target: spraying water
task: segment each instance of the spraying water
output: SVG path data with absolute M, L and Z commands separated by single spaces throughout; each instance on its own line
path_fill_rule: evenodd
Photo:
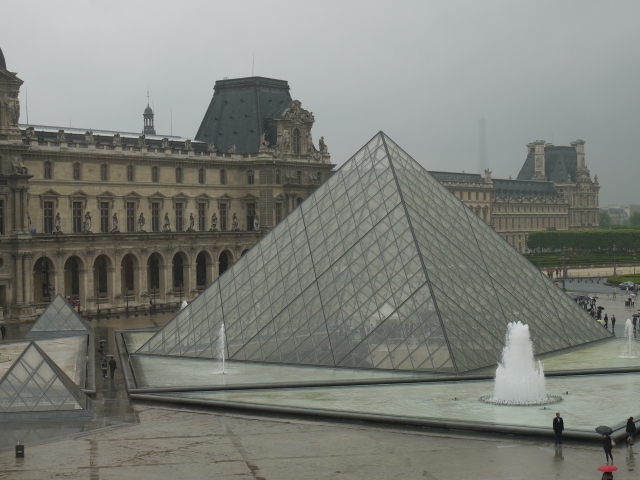
M 224 323 L 222 323 L 220 328 L 218 342 L 218 357 L 221 361 L 222 367 L 222 374 L 225 374 L 225 361 L 226 339 Z
M 502 362 L 498 364 L 495 379 L 494 392 L 492 396 L 482 397 L 482 400 L 489 403 L 509 405 L 537 405 L 557 402 L 562 399 L 559 397 L 547 395 L 543 366 L 538 360 L 537 365 L 534 359 L 533 348 L 528 325 L 518 322 L 508 324 L 505 346 L 503 349 Z
M 631 319 L 627 319 L 625 325 L 625 331 L 624 336 L 627 340 L 621 352 L 620 358 L 637 358 L 634 351 L 634 345 L 635 343 L 633 338 L 634 336 L 633 325 Z

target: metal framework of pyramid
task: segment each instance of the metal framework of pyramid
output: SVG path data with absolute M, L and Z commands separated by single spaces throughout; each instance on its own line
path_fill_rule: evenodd
M 231 360 L 433 372 L 462 373 L 497 364 L 500 359 L 507 323 L 518 320 L 529 325 L 537 355 L 607 338 L 610 334 L 389 138 L 381 131 L 339 170 L 141 348 L 137 353 L 209 358 L 217 357 L 219 329 L 224 321 L 228 350 L 224 355 Z
M 77 314 L 59 293 L 47 307 L 25 335 L 25 337 L 64 336 L 90 334 L 90 328 Z
M 26 419 L 55 418 L 59 419 L 81 417 L 91 417 L 93 410 L 92 402 L 80 389 L 35 342 L 31 342 L 0 381 L 0 419 L 5 421 Z

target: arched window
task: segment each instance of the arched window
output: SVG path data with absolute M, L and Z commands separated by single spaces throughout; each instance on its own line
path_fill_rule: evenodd
M 302 176 L 301 171 L 297 171 L 296 174 L 297 185 L 298 184 L 302 184 Z
M 181 290 L 184 286 L 184 278 L 183 274 L 184 260 L 181 254 L 177 253 L 174 257 L 173 262 L 173 285 L 174 289 L 178 289 Z
M 226 171 L 224 170 L 220 170 L 220 183 L 221 185 L 225 185 L 226 183 Z
M 301 148 L 301 144 L 300 133 L 299 129 L 295 128 L 293 132 L 293 153 L 296 154 L 300 154 Z
M 204 184 L 205 182 L 205 170 L 204 168 L 200 168 L 198 172 L 198 178 L 199 184 Z
M 197 287 L 205 287 L 207 283 L 207 260 L 205 252 L 200 252 L 196 259 L 196 281 Z
M 80 163 L 74 163 L 73 166 L 73 179 L 76 180 L 80 180 Z
M 183 181 L 183 175 L 182 168 L 178 167 L 175 171 L 176 183 L 182 183 Z
M 253 170 L 249 170 L 247 173 L 247 178 L 248 184 L 254 184 L 254 172 Z
M 132 182 L 134 181 L 134 168 L 132 165 L 128 165 L 127 168 L 127 181 Z
M 108 179 L 108 168 L 107 164 L 102 164 L 100 167 L 100 177 L 101 181 L 107 181 Z
M 44 164 L 44 179 L 52 179 L 52 163 L 48 161 L 47 160 Z
M 153 166 L 151 172 L 151 178 L 153 183 L 158 183 L 159 181 L 159 169 L 157 166 Z
M 275 182 L 276 184 L 280 184 L 280 171 L 279 169 L 275 171 Z

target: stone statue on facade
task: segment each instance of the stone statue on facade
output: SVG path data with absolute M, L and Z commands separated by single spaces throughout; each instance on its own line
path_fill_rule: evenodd
M 315 173 L 317 174 L 310 174 L 310 183 L 314 185 L 320 185 L 321 183 L 320 172 Z
M 85 143 L 88 145 L 94 144 L 95 142 L 93 134 L 94 133 L 90 130 L 85 132 Z
M 28 231 L 31 232 L 32 232 L 32 224 L 31 219 L 29 214 L 27 214 L 28 218 Z
M 184 143 L 184 150 L 187 151 L 193 151 L 194 149 L 192 145 L 192 141 L 190 139 L 186 139 Z
M 137 146 L 140 148 L 146 148 L 146 138 L 144 134 L 142 135 L 140 135 L 137 141 Z
M 195 227 L 194 229 L 195 223 L 195 219 L 193 213 L 190 214 L 189 222 L 189 226 L 187 230 L 187 232 L 191 232 L 195 231 Z
M 291 142 L 291 135 L 289 131 L 290 130 L 284 130 L 282 136 L 282 150 L 286 152 L 290 148 Z
M 236 145 L 234 143 L 230 143 L 228 147 L 228 153 L 232 154 L 235 153 L 236 153 Z
M 236 213 L 234 213 L 232 219 L 232 231 L 238 231 L 239 229 L 238 221 Z
M 112 219 L 112 228 L 111 233 L 119 233 L 119 224 L 118 220 L 117 215 L 118 214 L 114 213 Z
M 145 231 L 144 228 L 143 228 L 146 222 L 143 213 L 140 213 L 138 220 L 138 231 L 142 233 L 146 232 Z
M 215 143 L 213 142 L 209 142 L 207 146 L 207 148 L 208 152 L 213 153 L 215 153 L 217 149 Z
M 161 141 L 161 148 L 164 150 L 170 149 L 169 140 L 167 137 L 164 137 Z
M 217 217 L 215 213 L 214 213 L 211 218 L 211 226 L 210 231 L 214 232 L 217 231 Z
M 85 214 L 84 218 L 83 233 L 91 233 L 91 216 L 88 210 Z
M 24 175 L 28 174 L 28 170 L 23 161 L 21 156 L 17 157 L 14 157 L 11 166 L 11 173 L 15 175 Z
M 114 148 L 115 147 L 121 147 L 122 145 L 122 141 L 121 137 L 119 133 L 115 133 L 117 134 L 114 134 L 112 142 Z
M 66 142 L 66 136 L 64 130 L 60 129 L 57 134 L 56 137 L 57 142 L 60 143 Z
M 259 231 L 260 229 L 259 217 L 257 213 L 254 217 L 253 222 L 253 230 L 255 231 Z
M 319 149 L 321 153 L 326 153 L 328 150 L 327 146 L 324 141 L 324 137 L 322 135 L 319 141 Z
M 57 234 L 61 234 L 61 219 L 59 211 L 56 215 L 54 223 L 54 233 Z
M 31 141 L 32 140 L 37 140 L 37 137 L 35 133 L 34 127 L 28 127 L 26 130 L 26 136 L 27 140 Z
M 308 153 L 310 153 L 316 151 L 315 145 L 313 143 L 311 130 L 310 129 L 307 133 L 307 139 Z
M 19 122 L 20 108 L 20 103 L 16 93 L 4 94 L 0 100 L 1 101 L 0 106 L 2 106 L 5 112 L 6 113 L 4 117 L 6 120 L 4 121 L 5 127 L 17 127 Z
M 171 232 L 170 223 L 170 221 L 168 213 L 165 213 L 163 225 L 162 232 Z

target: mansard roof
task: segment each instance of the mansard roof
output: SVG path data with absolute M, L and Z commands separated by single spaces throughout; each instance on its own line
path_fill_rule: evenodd
M 450 182 L 461 183 L 482 184 L 486 183 L 485 179 L 479 174 L 472 173 L 458 172 L 429 171 L 429 174 L 435 178 L 442 183 Z
M 220 151 L 227 152 L 230 144 L 234 144 L 237 153 L 246 154 L 259 152 L 260 136 L 267 130 L 266 121 L 274 112 L 286 108 L 292 100 L 289 91 L 288 81 L 259 77 L 248 77 L 236 79 L 216 81 L 212 100 L 204 116 L 195 138 L 199 141 L 206 143 L 214 142 Z
M 7 70 L 6 63 L 1 47 L 0 49 L 0 68 Z
M 522 198 L 528 197 L 533 198 L 560 198 L 560 195 L 552 181 L 542 181 L 503 179 L 496 179 L 492 179 L 495 197 L 504 196 Z
M 570 146 L 560 146 L 546 145 L 544 149 L 545 153 L 545 173 L 547 180 L 556 183 L 563 183 L 569 181 L 575 181 L 577 178 L 577 154 L 575 148 Z M 526 159 L 518 175 L 518 180 L 529 180 L 533 179 L 535 171 L 534 158 L 534 150 L 530 149 Z

